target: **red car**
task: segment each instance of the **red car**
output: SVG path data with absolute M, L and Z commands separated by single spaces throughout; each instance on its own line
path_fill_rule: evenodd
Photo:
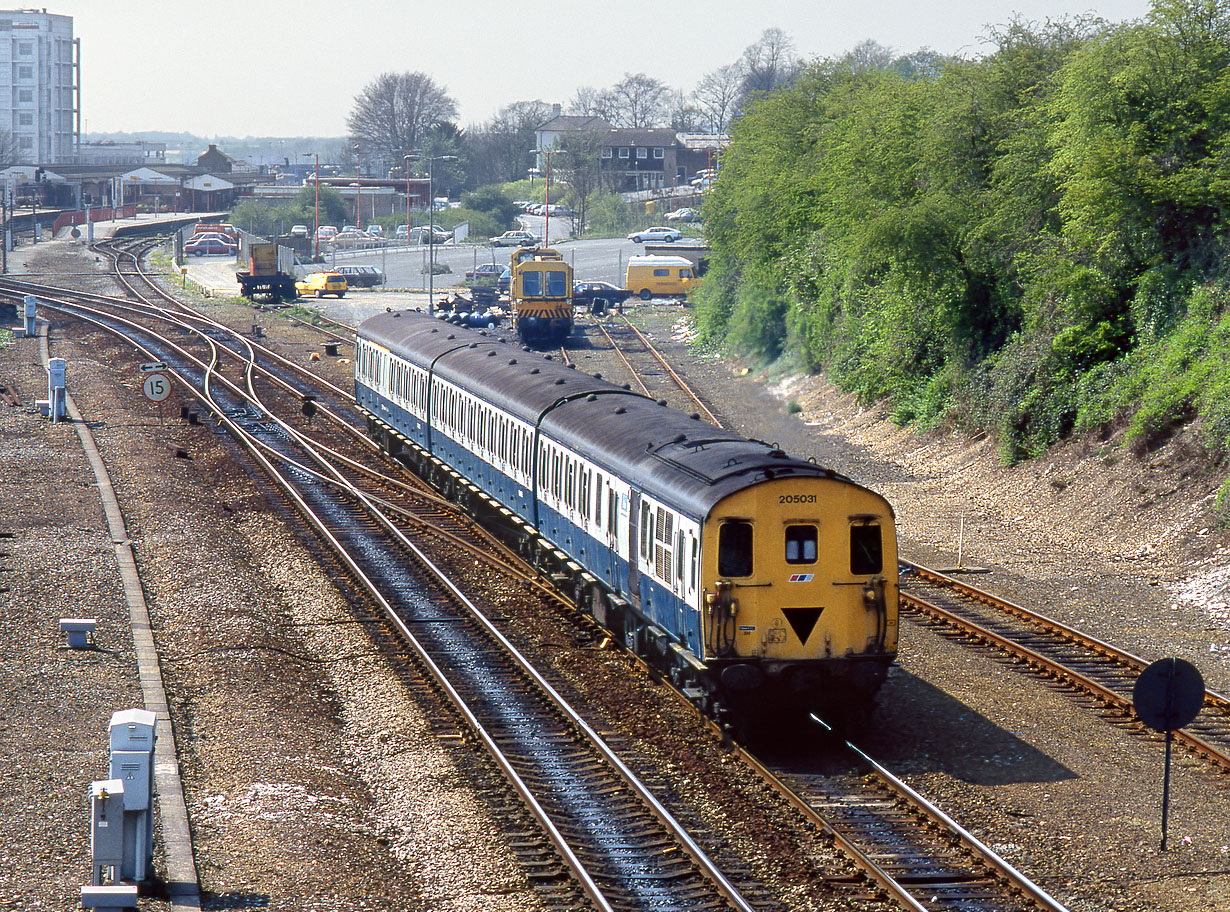
M 230 243 L 219 237 L 206 237 L 192 240 L 185 244 L 184 249 L 185 254 L 194 256 L 209 255 L 234 255 L 237 251 L 238 245 Z

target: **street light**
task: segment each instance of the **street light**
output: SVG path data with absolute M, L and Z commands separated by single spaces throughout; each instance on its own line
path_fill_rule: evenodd
M 315 207 L 314 260 L 319 260 L 319 230 L 320 226 L 319 215 L 319 155 L 315 152 L 303 152 L 302 156 L 314 156 L 315 160 Z
M 550 205 L 549 201 L 550 183 L 550 157 L 553 152 L 559 150 L 551 149 L 535 149 L 530 151 L 536 154 L 545 156 L 546 161 L 545 178 L 544 227 L 544 235 L 543 242 L 546 246 L 550 247 L 549 232 L 549 211 Z
M 457 161 L 459 156 L 451 155 L 439 155 L 435 156 L 426 156 L 428 167 L 428 183 L 429 231 L 428 243 L 429 247 L 429 299 L 428 314 L 434 313 L 434 258 L 435 250 L 434 213 L 433 164 L 437 161 Z
M 409 246 L 409 242 L 411 223 L 411 182 L 410 159 L 414 153 L 411 151 L 406 151 L 404 155 L 404 163 L 406 178 L 406 242 Z
M 356 228 L 362 231 L 361 216 L 361 175 L 360 152 L 360 146 L 356 143 L 353 147 L 356 155 Z

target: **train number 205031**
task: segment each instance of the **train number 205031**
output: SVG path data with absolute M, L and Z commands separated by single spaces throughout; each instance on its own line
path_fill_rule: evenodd
M 816 494 L 787 494 L 785 495 L 779 495 L 779 503 L 783 504 L 800 503 L 816 503 Z

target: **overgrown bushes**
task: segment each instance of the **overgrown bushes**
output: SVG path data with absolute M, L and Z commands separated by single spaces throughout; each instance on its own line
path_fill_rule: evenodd
M 1016 21 L 997 32 L 998 51 L 976 61 L 911 58 L 877 71 L 852 60 L 815 62 L 788 87 L 755 100 L 735 127 L 706 209 L 714 262 L 695 302 L 700 339 L 726 342 L 768 360 L 787 353 L 867 400 L 889 400 L 895 420 L 931 426 L 946 421 L 998 435 L 1005 461 L 1034 457 L 1074 431 L 1126 425 L 1129 442 L 1146 447 L 1194 418 L 1213 453 L 1230 451 L 1230 292 L 1222 282 L 1230 207 L 1230 5 L 1220 0 L 1157 0 L 1145 21 L 1118 25 L 1077 18 L 1038 26 Z

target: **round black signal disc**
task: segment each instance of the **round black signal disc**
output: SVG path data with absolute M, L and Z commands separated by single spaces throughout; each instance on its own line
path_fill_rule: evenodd
M 1204 702 L 1205 684 L 1199 671 L 1189 663 L 1180 659 L 1168 658 L 1155 661 L 1142 672 L 1133 688 L 1133 700 L 1136 713 L 1143 723 L 1152 729 L 1163 732 L 1178 730 L 1191 723 L 1196 717 Z

